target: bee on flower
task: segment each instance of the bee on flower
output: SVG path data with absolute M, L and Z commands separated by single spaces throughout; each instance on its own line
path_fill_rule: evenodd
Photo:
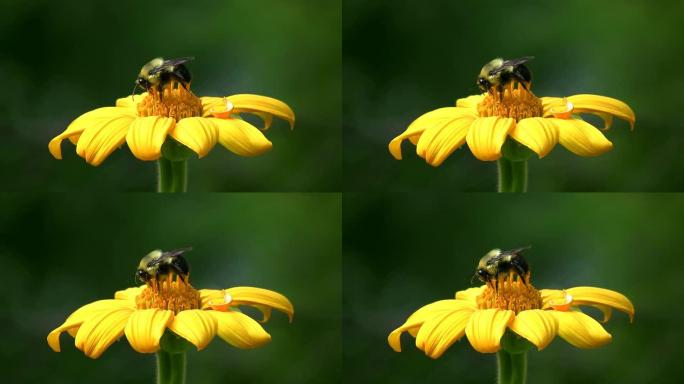
M 525 57 L 517 59 L 494 59 L 483 66 L 476 82 L 482 93 L 457 100 L 455 107 L 444 107 L 424 114 L 411 123 L 405 131 L 390 141 L 389 150 L 392 156 L 398 160 L 402 160 L 402 143 L 407 139 L 416 146 L 416 153 L 429 164 L 438 167 L 456 150 L 466 144 L 474 156 L 481 161 L 500 161 L 500 177 L 517 177 L 506 173 L 519 173 L 525 180 L 517 182 L 526 190 L 527 167 L 525 162 L 524 170 L 508 169 L 512 166 L 501 162 L 520 162 L 530 156 L 520 158 L 505 152 L 506 147 L 518 147 L 543 159 L 559 144 L 578 156 L 598 156 L 612 149 L 613 145 L 602 132 L 611 128 L 614 117 L 627 121 L 633 130 L 635 122 L 635 114 L 627 104 L 614 98 L 590 94 L 582 94 L 565 97 L 538 97 L 532 91 L 532 74 L 526 64 L 534 57 Z M 605 125 L 599 128 L 582 119 L 581 114 L 593 114 L 603 119 Z M 511 180 L 500 180 L 500 192 L 506 191 Z
M 274 117 L 286 120 L 293 129 L 295 121 L 295 115 L 291 108 L 283 102 L 269 97 L 250 94 L 240 94 L 222 97 L 197 97 L 190 89 L 192 76 L 186 65 L 193 57 L 173 59 L 156 58 L 143 66 L 135 82 L 136 87 L 145 89 L 144 93 L 117 99 L 115 106 L 97 108 L 78 117 L 63 132 L 52 139 L 47 146 L 55 159 L 62 159 L 61 144 L 66 138 L 76 146 L 76 153 L 89 164 L 97 167 L 115 150 L 126 143 L 135 158 L 145 161 L 162 160 L 167 156 L 172 161 L 178 161 L 175 155 L 164 153 L 163 149 L 169 148 L 168 153 L 178 152 L 177 148 L 188 149 L 188 155 L 193 152 L 200 158 L 205 157 L 217 143 L 239 156 L 258 156 L 270 150 L 273 144 L 261 133 L 271 127 Z M 263 120 L 263 127 L 259 129 L 241 118 L 242 113 L 254 114 Z M 163 177 L 164 170 L 159 169 Z
M 294 308 L 290 301 L 282 294 L 266 289 L 251 287 L 238 287 L 223 289 L 195 289 L 189 282 L 190 266 L 183 255 L 188 249 L 163 252 L 159 250 L 152 251 L 142 259 L 136 272 L 136 278 L 145 283 L 143 286 L 127 288 L 116 292 L 113 299 L 99 300 L 81 307 L 74 312 L 58 327 L 47 335 L 48 346 L 58 353 L 61 349 L 59 336 L 65 331 L 75 338 L 75 346 L 91 359 L 99 358 L 110 345 L 125 335 L 131 347 L 139 353 L 164 352 L 159 342 L 165 334 L 187 341 L 201 351 L 217 336 L 239 349 L 257 348 L 270 342 L 271 337 L 260 324 L 269 321 L 273 309 L 284 312 L 292 322 Z M 263 312 L 263 317 L 259 322 L 240 311 L 239 306 L 252 306 Z
M 415 338 L 415 346 L 434 359 L 441 357 L 454 343 L 465 336 L 473 348 L 480 353 L 499 353 L 508 356 L 526 352 L 526 347 L 513 351 L 504 344 L 523 344 L 527 342 L 542 351 L 558 336 L 577 348 L 598 348 L 610 342 L 612 337 L 597 320 L 582 311 L 581 306 L 591 306 L 603 311 L 603 324 L 610 319 L 613 308 L 626 313 L 632 322 L 635 313 L 634 306 L 628 298 L 620 293 L 608 289 L 583 286 L 565 289 L 537 289 L 530 283 L 531 269 L 522 254 L 526 247 L 508 251 L 497 249 L 488 252 L 479 262 L 474 275 L 486 284 L 479 287 L 458 291 L 453 299 L 445 299 L 423 306 L 412 314 L 402 325 L 391 332 L 388 337 L 389 346 L 397 352 L 401 351 L 401 335 L 406 332 Z

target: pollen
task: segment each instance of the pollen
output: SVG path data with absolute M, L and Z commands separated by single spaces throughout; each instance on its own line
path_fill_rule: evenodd
M 174 311 L 176 313 L 187 310 L 200 308 L 201 301 L 199 292 L 195 289 L 187 282 L 179 278 L 173 280 L 170 276 L 165 280 L 158 282 L 154 280 L 136 297 L 136 305 L 138 309 L 147 309 L 156 308 Z
M 200 99 L 190 91 L 181 86 L 176 87 L 168 86 L 162 92 L 162 97 L 156 92 L 150 92 L 137 106 L 138 115 L 141 117 L 150 116 L 164 116 L 173 118 L 177 120 L 189 117 L 202 116 L 202 105 Z
M 523 88 L 519 84 L 516 89 L 511 85 L 501 93 L 495 90 L 489 93 L 477 107 L 479 115 L 483 117 L 497 116 L 513 118 L 519 121 L 526 118 L 535 117 L 541 117 L 543 113 L 542 101 L 531 92 Z
M 524 280 L 520 279 L 514 279 L 512 275 L 507 278 L 501 278 L 497 281 L 487 284 L 482 294 L 476 298 L 479 309 L 484 309 L 497 308 L 507 310 L 512 310 L 516 313 L 526 310 L 539 309 L 542 307 L 542 300 L 540 292 L 531 285 L 529 281 L 529 274 Z

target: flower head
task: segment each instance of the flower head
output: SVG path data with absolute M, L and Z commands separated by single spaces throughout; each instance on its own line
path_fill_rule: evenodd
M 619 100 L 603 96 L 585 94 L 570 96 L 566 98 L 550 97 L 537 98 L 534 94 L 519 85 L 516 89 L 512 83 L 502 93 L 494 92 L 471 96 L 457 100 L 456 107 L 445 107 L 426 113 L 414 121 L 404 132 L 389 143 L 389 151 L 397 160 L 402 158 L 401 143 L 408 138 L 416 147 L 417 154 L 433 166 L 438 166 L 459 147 L 466 143 L 475 157 L 483 161 L 496 161 L 502 156 L 502 147 L 509 137 L 533 151 L 542 159 L 559 143 L 575 154 L 582 156 L 595 156 L 603 154 L 612 148 L 612 144 L 600 130 L 581 118 L 580 114 L 587 113 L 597 115 L 604 120 L 603 130 L 610 129 L 614 116 L 628 121 L 633 129 L 635 121 L 635 114 L 628 105 Z
M 153 92 L 117 99 L 115 107 L 102 107 L 81 115 L 69 125 L 65 131 L 51 140 L 48 147 L 51 154 L 61 160 L 61 142 L 68 138 L 76 147 L 76 153 L 92 165 L 98 166 L 116 149 L 126 143 L 136 158 L 148 161 L 158 159 L 162 154 L 162 146 L 169 136 L 175 141 L 189 148 L 202 158 L 218 143 L 240 156 L 256 156 L 271 150 L 272 144 L 261 131 L 241 118 L 240 113 L 250 113 L 259 116 L 264 122 L 263 130 L 269 129 L 274 116 L 288 121 L 292 129 L 295 121 L 295 114 L 287 104 L 275 99 L 257 95 L 243 94 L 224 97 L 198 97 L 183 86 L 174 87 L 172 83 L 161 93 Z
M 400 336 L 407 331 L 416 339 L 416 346 L 432 358 L 438 358 L 454 343 L 465 335 L 474 349 L 482 353 L 495 353 L 501 348 L 501 340 L 507 329 L 536 346 L 539 350 L 543 349 L 558 335 L 574 346 L 580 348 L 595 348 L 609 343 L 612 337 L 599 322 L 581 311 L 580 306 L 594 306 L 604 313 L 603 323 L 609 320 L 613 308 L 626 313 L 633 319 L 635 307 L 623 294 L 606 289 L 590 287 L 577 287 L 564 290 L 536 289 L 523 279 L 510 279 L 500 280 L 499 285 L 489 284 L 457 292 L 455 299 L 437 301 L 420 308 L 409 317 L 404 324 L 390 333 L 388 337 L 389 345 L 397 352 L 401 351 Z
M 56 352 L 60 351 L 60 334 L 65 331 L 75 338 L 75 346 L 91 358 L 97 358 L 115 341 L 125 334 L 132 348 L 141 353 L 152 353 L 160 350 L 160 339 L 167 329 L 196 346 L 198 350 L 204 349 L 216 335 L 235 347 L 244 349 L 262 346 L 270 341 L 271 337 L 258 322 L 241 312 L 237 307 L 243 305 L 257 307 L 263 314 L 262 323 L 269 320 L 272 308 L 284 312 L 292 322 L 294 311 L 293 306 L 285 296 L 271 290 L 249 287 L 237 287 L 220 290 L 195 290 L 188 282 L 176 277 L 174 281 L 170 277 L 161 283 L 131 288 L 116 292 L 113 299 L 100 300 L 83 306 L 70 315 L 64 323 L 47 335 L 47 343 Z

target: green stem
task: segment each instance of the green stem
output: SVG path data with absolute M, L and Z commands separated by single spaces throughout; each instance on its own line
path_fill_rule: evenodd
M 500 384 L 509 384 L 511 375 L 511 355 L 507 352 L 502 349 L 497 353 L 497 376 L 498 374 L 497 383 Z
M 163 193 L 164 192 L 187 192 L 187 160 L 176 161 L 172 161 L 162 157 L 158 161 L 158 185 L 157 192 Z
M 508 192 L 527 192 L 528 169 L 526 160 L 518 161 L 512 161 L 503 157 L 498 160 L 498 186 L 497 190 L 499 193 Z
M 511 384 L 525 384 L 527 375 L 527 352 L 511 354 L 511 378 L 509 382 Z
M 498 377 L 497 384 L 526 384 L 527 368 L 527 352 L 517 353 L 510 353 L 502 349 L 497 353 L 498 373 Z
M 157 352 L 157 383 L 159 384 L 163 383 L 167 383 L 170 375 L 170 363 L 169 354 L 161 350 Z
M 510 191 L 511 183 L 511 176 L 512 170 L 510 161 L 502 157 L 498 161 L 498 177 L 497 192 L 501 193 Z
M 186 368 L 186 356 L 185 352 L 177 353 L 170 353 L 160 349 L 157 353 L 157 384 L 185 384 Z

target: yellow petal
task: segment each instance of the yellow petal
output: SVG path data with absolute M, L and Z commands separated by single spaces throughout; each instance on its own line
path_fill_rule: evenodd
M 249 94 L 239 94 L 237 95 L 228 96 L 226 99 L 232 103 L 234 107 L 233 111 L 236 113 L 252 113 L 263 116 L 263 113 L 277 117 L 286 120 L 290 125 L 291 130 L 294 126 L 295 120 L 295 115 L 291 108 L 288 105 L 281 101 L 273 98 L 257 95 Z M 267 129 L 269 124 L 267 119 L 264 120 L 265 125 L 264 129 Z
M 129 148 L 136 158 L 146 161 L 157 160 L 161 155 L 161 147 L 166 139 L 168 133 L 175 126 L 175 119 L 167 117 L 157 116 L 148 116 L 136 119 L 131 126 L 126 138 Z
M 542 298 L 542 309 L 547 309 L 559 306 L 566 306 L 568 309 L 572 301 L 572 296 L 568 295 L 566 291 L 562 290 L 546 289 L 541 289 L 540 294 Z
M 478 118 L 472 123 L 467 135 L 466 140 L 474 156 L 480 160 L 485 161 L 493 161 L 498 160 L 501 156 L 501 148 L 505 141 L 508 134 L 515 126 L 515 119 L 494 116 L 490 117 Z
M 538 310 L 526 310 L 518 313 L 511 324 L 510 327 L 514 332 L 528 340 L 536 346 L 540 350 L 544 349 L 554 338 L 558 332 L 558 320 L 550 311 Z
M 215 111 L 222 111 L 226 109 L 226 99 L 223 97 L 199 97 L 202 105 L 202 117 L 211 117 Z
M 138 352 L 143 353 L 152 353 L 159 350 L 159 342 L 169 323 L 173 320 L 174 314 L 172 311 L 153 308 L 153 309 L 136 310 L 130 317 L 125 328 L 125 334 L 132 348 Z
M 461 309 L 449 312 L 445 314 L 427 319 L 420 328 L 416 337 L 416 346 L 420 349 L 424 351 L 426 355 L 434 359 L 439 358 L 450 346 L 464 335 L 466 326 L 475 310 L 474 308 L 464 305 Z
M 200 350 L 204 349 L 214 337 L 216 333 L 217 327 L 216 319 L 207 311 L 199 310 L 187 310 L 179 312 L 168 326 L 173 332 L 189 341 L 193 344 Z
M 127 112 L 119 108 L 113 107 L 105 107 L 103 108 L 99 108 L 81 115 L 70 124 L 65 131 L 51 140 L 48 146 L 50 153 L 57 159 L 61 159 L 61 142 L 65 139 L 79 137 L 87 127 L 99 127 L 111 121 L 119 119 L 122 115 L 134 118 L 135 115 Z
M 605 96 L 586 94 L 582 94 L 578 95 L 570 96 L 567 99 L 574 104 L 574 113 L 587 113 L 596 114 L 605 119 L 608 126 L 608 121 L 604 115 L 611 115 L 619 118 L 628 121 L 632 130 L 634 128 L 635 120 L 635 115 L 633 110 L 625 103 L 619 100 Z
M 274 291 L 260 288 L 248 287 L 235 287 L 224 290 L 232 297 L 232 303 L 235 305 L 247 305 L 254 306 L 261 310 L 264 314 L 264 321 L 267 320 L 267 313 L 260 307 L 263 306 L 275 309 L 284 313 L 288 316 L 290 322 L 292 322 L 294 311 L 292 303 L 283 295 Z
M 230 344 L 238 348 L 245 349 L 249 349 L 259 347 L 266 344 L 271 341 L 271 336 L 262 328 L 260 324 L 248 316 L 236 311 L 228 311 L 224 312 L 218 311 L 206 311 L 214 317 L 217 323 L 217 335 Z
M 572 152 L 580 156 L 598 156 L 612 149 L 613 145 L 597 128 L 582 120 L 576 119 L 553 119 L 555 124 L 559 130 L 559 143 Z
M 603 311 L 605 316 L 604 321 L 611 316 L 604 306 L 614 308 L 629 315 L 631 321 L 633 321 L 635 310 L 631 301 L 625 296 L 618 292 L 602 288 L 588 287 L 576 287 L 565 290 L 573 297 L 573 305 L 590 305 L 595 306 Z
M 474 305 L 477 305 L 477 300 L 476 302 L 477 297 L 481 295 L 484 290 L 486 286 L 484 285 L 482 286 L 469 288 L 465 290 L 456 292 L 455 297 L 456 299 L 468 301 Z
M 133 287 L 118 291 L 115 292 L 114 298 L 118 300 L 126 300 L 130 301 L 134 303 L 137 296 L 142 292 L 145 287 L 144 284 L 143 286 L 137 287 Z
M 67 130 L 50 141 L 49 149 L 54 158 L 61 159 L 61 143 L 64 138 L 73 139 L 78 136 L 77 147 L 77 153 L 89 163 L 96 166 L 100 164 L 113 151 L 123 143 L 127 129 L 135 118 L 134 114 L 130 113 L 125 109 L 113 107 L 98 108 L 81 116 L 69 125 Z
M 401 352 L 401 345 L 400 340 L 402 333 L 408 331 L 416 338 L 420 328 L 426 320 L 431 318 L 440 317 L 446 314 L 464 309 L 474 310 L 476 308 L 470 303 L 452 299 L 450 300 L 442 300 L 425 305 L 416 311 L 405 321 L 403 325 L 391 332 L 388 337 L 388 344 L 397 352 Z
M 64 323 L 50 333 L 47 338 L 48 345 L 56 352 L 60 352 L 60 346 L 59 337 L 63 331 L 68 331 L 73 336 L 84 321 L 95 316 L 100 313 L 115 310 L 122 308 L 128 308 L 132 309 L 136 308 L 128 303 L 118 301 L 109 299 L 111 300 L 100 300 L 81 307 L 69 316 Z
M 219 138 L 219 143 L 231 151 L 241 156 L 255 156 L 260 155 L 268 151 L 272 148 L 272 143 L 255 127 L 243 120 L 237 119 L 229 119 L 207 118 L 218 128 Z
M 148 93 L 144 92 L 145 93 L 131 95 L 124 97 L 116 99 L 116 107 L 124 108 L 128 108 L 137 114 L 137 107 L 138 103 L 147 97 Z
M 558 321 L 558 334 L 569 343 L 574 346 L 580 348 L 594 348 L 602 346 L 611 341 L 612 337 L 598 322 L 589 316 L 581 312 L 577 311 L 561 312 L 563 311 L 549 311 L 557 317 Z
M 420 137 L 418 141 L 416 150 L 418 155 L 423 158 L 432 166 L 438 166 L 458 148 L 462 146 L 465 142 L 468 131 L 476 117 L 470 114 L 466 114 L 459 112 L 460 116 L 441 124 L 435 125 L 426 129 Z M 453 108 L 462 112 L 463 108 Z
M 535 117 L 536 118 L 527 118 L 518 122 L 510 134 L 512 138 L 537 153 L 540 158 L 545 157 L 553 148 L 557 144 L 559 135 L 557 126 L 553 123 L 555 119 Z
M 472 111 L 464 108 L 448 107 L 435 110 L 422 115 L 410 124 L 406 131 L 392 140 L 389 144 L 389 151 L 396 159 L 401 160 L 402 156 L 401 151 L 401 145 L 404 140 L 409 139 L 415 144 L 418 144 L 418 139 L 426 129 L 433 127 L 442 127 L 449 124 L 455 120 L 467 116 L 475 116 Z
M 208 154 L 218 141 L 218 129 L 212 122 L 205 118 L 199 117 L 191 117 L 182 119 L 176 123 L 175 127 L 170 133 L 173 138 L 194 151 L 201 158 Z
M 128 319 L 135 310 L 128 306 L 125 307 L 115 308 L 105 311 L 101 311 L 86 319 L 82 324 L 78 330 L 75 339 L 75 343 L 76 347 L 84 352 L 89 357 L 95 359 L 99 357 L 111 344 L 122 336 Z M 117 303 L 127 303 L 127 302 L 119 300 L 111 300 Z
M 497 352 L 500 348 L 500 340 L 509 324 L 512 322 L 515 316 L 514 312 L 510 310 L 493 309 L 477 310 L 472 315 L 466 327 L 465 331 L 469 341 L 475 350 L 482 353 L 492 353 Z
M 477 113 L 477 106 L 483 101 L 487 94 L 482 94 L 480 95 L 472 95 L 465 98 L 458 99 L 456 102 L 456 106 L 458 107 L 471 109 L 473 113 Z
M 209 301 L 217 299 L 221 299 L 225 297 L 225 293 L 223 290 L 211 289 L 199 289 L 201 304 L 201 309 L 206 309 L 210 308 Z
M 559 97 L 541 97 L 542 106 L 543 110 L 543 117 L 550 117 L 554 115 L 552 111 L 554 109 L 562 110 L 562 109 L 566 108 L 567 104 L 567 99 Z

